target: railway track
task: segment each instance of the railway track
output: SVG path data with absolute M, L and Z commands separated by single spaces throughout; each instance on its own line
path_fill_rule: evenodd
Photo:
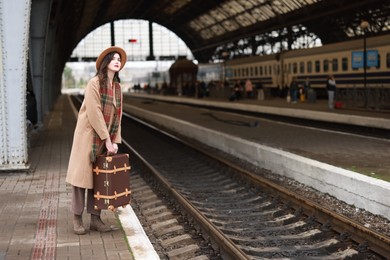
M 132 168 L 138 171 L 132 178 L 137 181 L 132 183 L 134 205 L 150 231 L 153 242 L 166 259 L 188 259 L 198 257 L 202 259 L 381 259 L 390 258 L 389 245 L 389 238 L 324 208 L 317 204 L 279 186 L 224 159 L 216 160 L 215 155 L 201 153 L 197 148 L 189 147 L 175 137 L 164 135 L 156 128 L 152 129 L 139 121 L 130 120 L 126 116 L 122 123 L 122 135 L 125 140 L 130 140 L 131 153 L 142 156 Z M 145 187 L 145 181 L 140 181 L 142 188 L 138 188 L 137 183 L 141 175 L 155 189 L 154 195 L 146 196 L 142 191 Z M 163 225 L 165 229 L 182 230 L 179 232 L 164 233 L 160 229 Z M 155 203 L 155 194 L 160 194 L 163 202 Z M 175 257 L 173 252 L 185 251 L 190 253 Z M 151 202 L 146 202 L 144 198 L 153 198 Z M 175 226 L 182 223 L 182 229 Z

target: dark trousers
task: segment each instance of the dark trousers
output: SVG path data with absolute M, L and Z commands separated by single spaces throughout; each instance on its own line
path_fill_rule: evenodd
M 77 186 L 72 186 L 72 212 L 77 215 L 82 215 L 83 212 L 85 207 L 85 188 L 75 187 Z M 87 189 L 87 206 L 86 204 L 87 209 L 87 213 L 94 215 L 100 216 L 101 210 L 95 210 L 94 207 L 94 193 L 93 189 Z

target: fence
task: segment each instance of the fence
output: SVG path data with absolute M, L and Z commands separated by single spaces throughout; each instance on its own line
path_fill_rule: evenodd
M 371 85 L 364 88 L 353 86 L 349 88 L 338 89 L 336 95 L 337 100 L 344 102 L 346 107 L 355 108 L 377 109 L 375 110 L 384 109 L 390 109 L 390 86 L 384 84 L 380 85 L 377 85 Z

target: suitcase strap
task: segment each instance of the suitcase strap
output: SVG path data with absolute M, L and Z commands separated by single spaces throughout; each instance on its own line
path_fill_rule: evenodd
M 97 192 L 95 195 L 94 193 L 94 198 L 98 199 L 96 200 L 105 199 L 117 199 L 118 197 L 127 196 L 131 194 L 131 191 L 126 188 L 124 192 L 120 193 L 114 192 L 114 195 L 101 195 L 100 192 Z
M 122 171 L 126 172 L 126 171 L 131 169 L 131 167 L 126 165 L 125 163 L 124 166 L 119 168 L 115 168 L 117 167 L 115 165 L 114 168 L 110 170 L 103 169 L 99 169 L 99 167 L 97 166 L 93 169 L 93 173 L 97 173 L 95 174 L 98 175 L 101 173 L 111 173 L 116 174 L 118 172 Z

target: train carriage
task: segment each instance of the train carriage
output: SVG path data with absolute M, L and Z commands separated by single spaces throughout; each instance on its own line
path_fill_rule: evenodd
M 371 89 L 380 89 L 389 92 L 390 86 L 390 34 L 372 37 L 366 39 L 366 48 L 367 52 L 372 52 L 377 56 L 371 56 L 378 59 L 377 66 L 368 66 L 365 74 L 363 67 L 355 68 L 352 66 L 353 62 L 353 55 L 356 53 L 363 53 L 363 39 L 353 40 L 340 43 L 330 44 L 319 47 L 287 51 L 277 54 L 262 56 L 254 56 L 228 60 L 218 65 L 221 71 L 230 71 L 223 77 L 231 82 L 247 80 L 249 77 L 254 83 L 261 82 L 265 88 L 271 89 L 271 93 L 279 93 L 279 90 L 289 85 L 293 77 L 297 78 L 299 83 L 302 83 L 306 78 L 310 80 L 312 87 L 318 90 L 318 93 L 325 94 L 325 83 L 328 75 L 334 75 L 336 79 L 338 89 L 355 89 L 360 90 L 364 88 L 364 75 L 366 75 L 366 86 Z
M 228 79 L 231 81 L 244 81 L 249 78 L 254 83 L 261 82 L 263 86 L 269 88 L 277 86 L 280 80 L 277 72 L 277 68 L 279 65 L 275 55 L 268 55 L 266 56 L 255 56 L 249 57 L 226 61 L 226 67 L 232 71 L 232 76 Z
M 303 81 L 307 76 L 310 80 L 313 87 L 318 88 L 324 87 L 324 83 L 328 75 L 333 74 L 336 78 L 338 88 L 347 88 L 356 87 L 360 88 L 364 86 L 364 68 L 352 68 L 352 58 L 354 53 L 363 51 L 363 40 L 353 40 L 346 42 L 331 44 L 309 49 L 296 50 L 283 53 L 281 58 L 284 63 L 284 73 L 288 83 L 293 76 Z M 367 67 L 366 74 L 367 84 L 374 88 L 379 84 L 388 86 L 390 83 L 389 73 L 390 65 L 390 35 L 367 38 L 367 51 L 377 51 L 378 66 L 372 67 Z

